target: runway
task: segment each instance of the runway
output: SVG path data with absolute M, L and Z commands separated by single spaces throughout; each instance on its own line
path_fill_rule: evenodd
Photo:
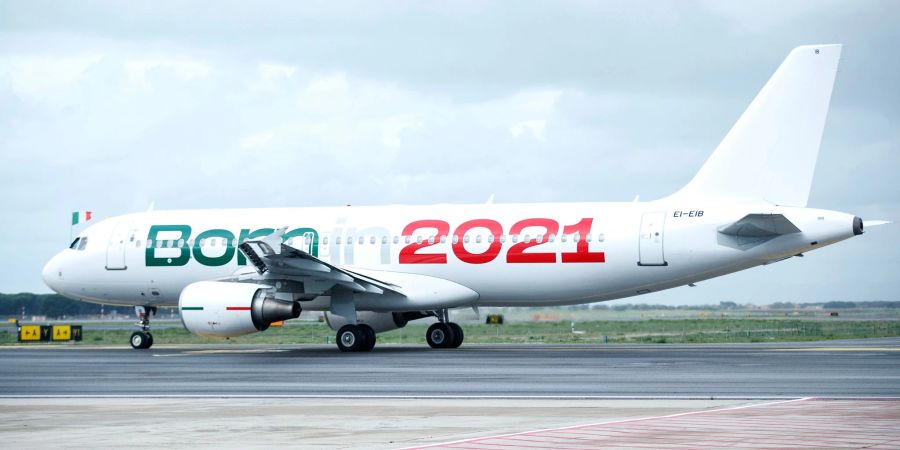
M 343 354 L 331 346 L 162 346 L 139 352 L 123 346 L 104 348 L 70 345 L 0 347 L 0 439 L 12 448 L 149 446 L 154 447 L 278 447 L 387 449 L 408 447 L 449 448 L 731 448 L 898 448 L 900 439 L 900 338 L 780 344 L 592 346 L 580 345 L 468 345 L 456 350 L 433 350 L 423 346 L 381 346 L 369 354 Z
M 433 350 L 423 346 L 380 346 L 370 353 L 351 354 L 338 352 L 334 346 L 159 346 L 147 351 L 135 351 L 126 346 L 105 348 L 83 346 L 25 346 L 0 348 L 0 396 L 270 396 L 347 397 L 370 396 L 418 397 L 498 397 L 597 398 L 620 397 L 659 398 L 714 398 L 881 397 L 900 396 L 900 338 L 802 343 L 710 345 L 466 345 L 456 350 Z

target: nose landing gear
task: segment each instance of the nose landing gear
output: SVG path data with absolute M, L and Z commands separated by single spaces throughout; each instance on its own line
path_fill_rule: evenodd
M 140 331 L 135 331 L 131 336 L 130 340 L 131 346 L 135 349 L 149 349 L 153 343 L 153 338 L 150 332 L 150 316 L 156 314 L 157 310 L 156 306 L 135 306 L 135 312 L 139 320 L 136 325 L 140 328 Z

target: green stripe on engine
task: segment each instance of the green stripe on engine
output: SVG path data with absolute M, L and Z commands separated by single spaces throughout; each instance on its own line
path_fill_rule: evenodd
M 201 307 L 181 307 L 182 312 L 183 311 L 192 310 L 202 310 L 205 308 Z

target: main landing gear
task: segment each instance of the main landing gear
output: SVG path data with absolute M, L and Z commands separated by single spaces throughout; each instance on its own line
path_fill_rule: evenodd
M 464 334 L 462 329 L 458 324 L 450 322 L 444 323 L 436 323 L 431 325 L 426 332 L 426 339 L 430 347 L 435 348 L 458 348 L 462 343 L 464 339 Z
M 149 331 L 150 327 L 150 316 L 156 314 L 157 308 L 153 306 L 135 306 L 135 312 L 139 319 L 136 325 L 140 328 L 140 331 L 135 331 L 131 336 L 130 340 L 131 346 L 135 349 L 149 349 L 153 343 L 153 339 L 152 335 Z
M 364 324 L 355 325 L 347 324 L 340 328 L 336 337 L 337 344 L 340 350 L 347 352 L 365 352 L 370 351 L 374 348 L 376 341 L 376 334 L 374 330 L 371 326 Z
M 449 321 L 449 315 L 447 310 L 435 311 L 434 316 L 438 318 L 439 322 L 431 325 L 426 332 L 426 340 L 431 348 L 457 348 L 463 343 L 464 337 L 464 333 L 461 327 L 457 324 Z

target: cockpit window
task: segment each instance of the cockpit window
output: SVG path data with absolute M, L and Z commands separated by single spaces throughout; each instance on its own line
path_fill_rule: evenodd
M 79 242 L 81 238 L 80 237 L 76 237 L 70 245 L 69 248 L 74 250 Z
M 78 250 L 84 250 L 88 241 L 88 238 L 86 237 L 82 237 L 80 241 L 78 246 Z

